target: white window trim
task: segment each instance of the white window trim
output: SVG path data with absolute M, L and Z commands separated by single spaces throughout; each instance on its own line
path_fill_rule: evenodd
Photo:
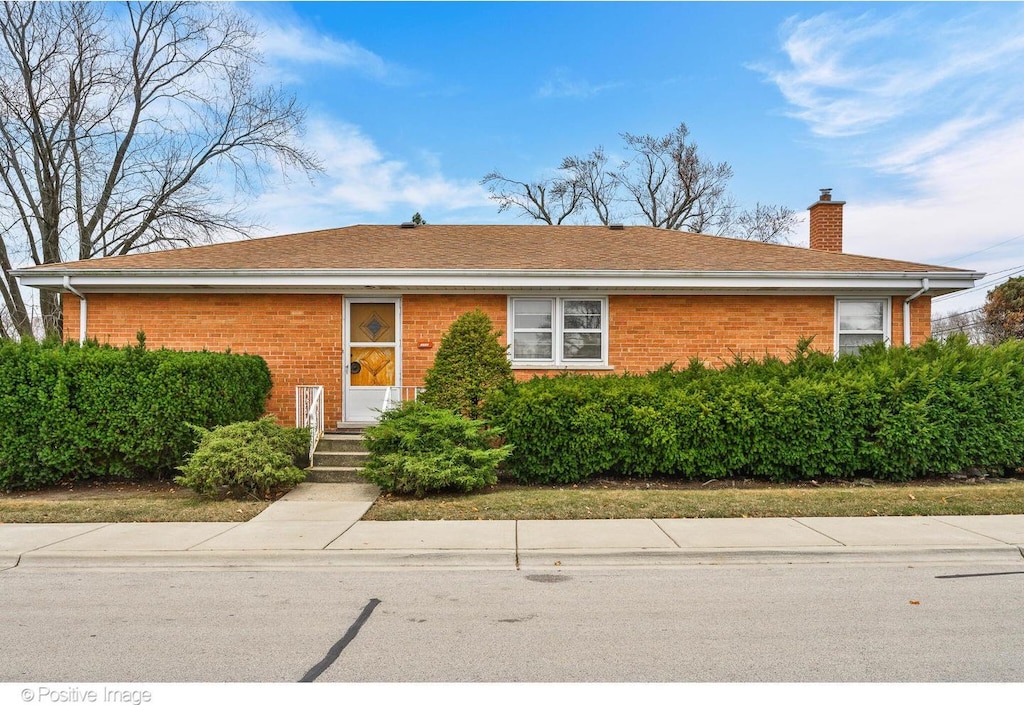
M 882 333 L 885 346 L 890 348 L 892 341 L 892 296 L 836 296 L 834 302 L 834 355 L 838 357 L 840 348 L 840 303 L 846 301 L 875 301 L 883 303 L 883 322 Z M 846 331 L 847 335 L 854 331 Z
M 524 294 L 507 296 L 507 324 L 508 356 L 513 369 L 613 370 L 608 363 L 609 328 L 608 311 L 608 297 L 604 295 L 575 294 L 567 295 Z M 513 307 L 515 300 L 540 300 L 553 302 L 552 332 L 552 360 L 515 360 L 514 355 L 514 333 L 516 332 Z M 601 335 L 602 343 L 601 360 L 563 360 L 563 327 L 564 323 L 563 302 L 576 300 L 601 301 Z

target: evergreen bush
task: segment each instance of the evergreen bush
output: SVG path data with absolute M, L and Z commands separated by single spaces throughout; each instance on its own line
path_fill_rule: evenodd
M 68 479 L 153 476 L 172 473 L 194 446 L 195 435 L 187 424 L 208 428 L 241 420 L 257 419 L 263 414 L 272 382 L 265 361 L 258 356 L 146 349 L 141 337 L 139 345 L 116 349 L 107 345 L 26 341 L 19 343 L 0 341 L 0 489 L 39 487 Z
M 457 412 L 469 418 L 480 418 L 482 404 L 489 394 L 511 383 L 513 376 L 506 349 L 498 341 L 500 333 L 494 330 L 490 318 L 478 309 L 458 317 L 442 338 L 432 367 L 427 371 L 423 392 L 418 398 L 425 404 Z
M 501 429 L 486 429 L 484 421 L 468 419 L 451 410 L 434 408 L 419 402 L 409 402 L 401 407 L 384 412 L 377 426 L 366 429 L 365 441 L 370 454 L 366 467 L 359 474 L 388 492 L 410 493 L 421 497 L 430 492 L 443 490 L 474 491 L 497 483 L 497 467 L 511 453 L 511 446 L 495 446 Z
M 228 496 L 270 498 L 304 480 L 306 472 L 296 466 L 296 459 L 307 455 L 310 441 L 310 430 L 305 428 L 287 428 L 277 425 L 273 417 L 265 417 L 255 421 L 239 422 L 209 430 L 193 426 L 199 437 L 198 445 L 185 464 L 178 468 L 182 474 L 174 481 L 205 496 L 223 499 Z
M 694 362 L 685 370 L 661 370 L 645 375 L 600 376 L 570 375 L 534 379 L 492 395 L 485 410 L 515 449 L 505 464 L 506 473 L 521 482 L 568 483 L 604 475 L 639 477 L 659 475 L 698 480 L 728 477 L 755 477 L 775 481 L 862 476 L 895 481 L 980 467 L 997 474 L 1024 466 L 1024 340 L 995 347 L 971 347 L 964 338 L 953 338 L 942 344 L 933 341 L 916 348 L 874 346 L 838 359 L 799 347 L 788 362 L 770 356 L 762 360 L 737 359 L 719 371 Z

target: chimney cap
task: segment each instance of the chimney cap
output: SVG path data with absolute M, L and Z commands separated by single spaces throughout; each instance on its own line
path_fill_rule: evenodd
M 827 204 L 840 206 L 845 205 L 846 201 L 832 201 L 832 188 L 821 188 L 820 191 L 819 199 L 810 205 L 807 209 L 811 209 L 820 204 Z

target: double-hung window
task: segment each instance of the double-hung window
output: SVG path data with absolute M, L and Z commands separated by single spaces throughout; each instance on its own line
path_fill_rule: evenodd
M 509 300 L 511 341 L 510 354 L 512 362 L 527 365 L 569 367 L 607 364 L 607 299 L 591 297 L 514 297 Z
M 886 298 L 871 299 L 863 298 L 836 299 L 836 354 L 856 354 L 861 347 L 881 341 L 889 341 L 891 337 L 890 332 L 890 300 Z

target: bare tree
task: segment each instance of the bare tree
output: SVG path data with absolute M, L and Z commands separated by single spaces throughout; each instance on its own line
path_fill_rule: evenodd
M 788 236 L 794 232 L 799 221 L 799 216 L 790 208 L 779 205 L 768 205 L 758 202 L 753 209 L 748 209 L 741 212 L 727 226 L 724 234 L 734 237 L 768 243 L 788 243 Z
M 14 332 L 26 338 L 32 334 L 28 308 L 10 273 L 15 257 L 42 264 L 193 244 L 227 233 L 244 234 L 252 225 L 227 191 L 256 192 L 273 169 L 312 175 L 320 168 L 315 156 L 299 145 L 304 115 L 292 97 L 253 82 L 253 72 L 261 57 L 254 51 L 255 29 L 229 6 L 168 2 L 127 3 L 124 7 L 89 3 L 5 3 L 0 11 L 0 176 L 6 193 L 0 194 L 0 266 L 4 267 L 0 290 Z M 42 291 L 39 306 L 48 333 L 60 333 L 62 321 L 58 294 Z
M 492 199 L 498 202 L 500 212 L 513 208 L 549 224 L 559 224 L 569 219 L 580 221 L 592 216 L 604 226 L 616 222 L 638 222 L 660 228 L 740 236 L 765 241 L 778 241 L 793 228 L 796 218 L 793 211 L 781 206 L 759 206 L 736 219 L 736 204 L 727 189 L 733 171 L 726 162 L 709 162 L 689 138 L 688 126 L 682 123 L 665 136 L 621 134 L 627 158 L 614 167 L 602 146 L 583 156 L 568 156 L 561 161 L 558 176 L 547 181 L 530 183 L 512 180 L 495 170 L 480 182 L 489 186 Z
M 563 158 L 560 169 L 567 174 L 566 179 L 575 185 L 585 203 L 590 207 L 600 223 L 607 226 L 616 218 L 615 213 L 618 183 L 608 168 L 608 158 L 602 147 L 599 147 L 585 157 L 572 156 Z
M 998 336 L 986 320 L 984 308 L 973 309 L 953 312 L 933 317 L 931 323 L 932 337 L 939 341 L 944 340 L 954 335 L 965 335 L 971 343 L 979 345 L 995 342 Z
M 697 145 L 687 139 L 689 132 L 686 124 L 682 123 L 666 136 L 621 134 L 627 149 L 634 154 L 612 175 L 639 209 L 643 220 L 655 227 L 677 230 L 686 229 L 702 232 L 713 229 L 720 216 L 728 182 L 732 175 L 731 167 L 726 162 L 716 163 L 707 162 L 700 154 Z
M 498 213 L 509 210 L 518 211 L 532 219 L 542 221 L 550 225 L 560 225 L 575 212 L 582 202 L 581 191 L 573 180 L 560 177 L 531 182 L 522 182 L 506 178 L 496 170 L 484 176 L 480 183 L 488 187 L 492 199 L 499 204 Z

